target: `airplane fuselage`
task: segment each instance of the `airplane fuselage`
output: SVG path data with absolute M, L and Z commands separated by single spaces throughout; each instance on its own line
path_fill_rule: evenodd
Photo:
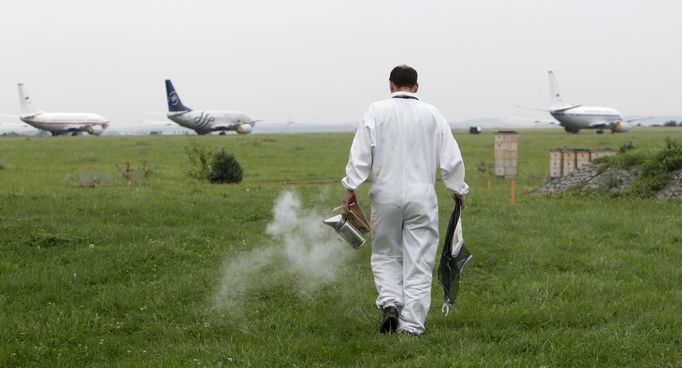
M 551 110 L 550 113 L 555 119 L 559 121 L 561 126 L 570 129 L 602 129 L 609 128 L 612 123 L 622 122 L 623 118 L 619 112 L 613 108 L 605 107 L 579 106 L 571 109 Z
M 45 112 L 27 116 L 20 116 L 20 120 L 36 128 L 50 132 L 56 135 L 69 133 L 86 132 L 90 134 L 98 135 L 109 126 L 109 121 L 101 115 L 90 113 L 43 113 Z
M 232 130 L 236 131 L 243 130 L 249 130 L 252 126 L 250 125 L 254 120 L 246 113 L 235 111 L 206 111 L 192 110 L 190 111 L 171 112 L 167 113 L 167 117 L 173 121 L 184 127 L 194 130 L 199 134 L 207 134 L 216 131 L 228 131 Z

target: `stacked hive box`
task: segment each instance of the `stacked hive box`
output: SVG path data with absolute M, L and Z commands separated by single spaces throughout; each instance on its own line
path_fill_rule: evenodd
M 563 176 L 562 165 L 562 149 L 554 149 L 550 151 L 550 178 L 559 178 Z
M 518 175 L 518 133 L 511 131 L 500 131 L 495 136 L 495 174 L 497 177 L 512 178 L 516 178 Z
M 577 149 L 575 150 L 576 162 L 576 169 L 578 169 L 590 163 L 591 159 L 591 151 L 587 149 Z
M 576 155 L 574 150 L 568 150 L 564 149 L 563 152 L 562 169 L 562 173 L 564 176 L 570 173 L 575 170 L 575 166 L 576 162 L 575 159 Z
M 599 149 L 593 150 L 591 152 L 591 160 L 593 160 L 601 157 L 615 155 L 616 153 L 617 152 L 612 149 L 607 148 L 603 149 Z
M 614 150 L 608 148 L 604 149 L 591 150 L 587 149 L 572 149 L 564 148 L 550 150 L 550 161 L 549 174 L 550 178 L 558 178 L 567 175 L 573 171 L 586 165 L 596 158 L 613 155 L 616 154 Z

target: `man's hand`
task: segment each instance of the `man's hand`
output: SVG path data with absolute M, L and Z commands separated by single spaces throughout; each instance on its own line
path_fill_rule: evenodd
M 351 191 L 346 189 L 344 196 L 343 203 L 343 213 L 344 215 L 348 215 L 350 213 L 350 209 L 349 208 L 351 203 L 355 203 L 357 200 L 354 192 Z
M 456 193 L 453 193 L 453 198 L 456 202 L 460 204 L 461 208 L 466 208 L 464 196 Z

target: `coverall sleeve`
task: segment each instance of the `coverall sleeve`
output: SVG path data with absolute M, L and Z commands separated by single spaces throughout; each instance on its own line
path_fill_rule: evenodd
M 347 190 L 355 191 L 368 178 L 371 171 L 373 158 L 373 149 L 375 145 L 374 134 L 374 128 L 375 124 L 373 110 L 371 106 L 363 117 L 363 121 L 357 130 L 350 150 L 348 163 L 345 171 L 346 175 L 342 180 L 342 184 Z
M 451 130 L 446 120 L 442 116 L 441 125 L 441 143 L 439 155 L 440 157 L 439 163 L 443 182 L 448 189 L 453 192 L 460 195 L 468 194 L 469 188 L 465 181 L 465 168 L 460 149 L 454 138 Z

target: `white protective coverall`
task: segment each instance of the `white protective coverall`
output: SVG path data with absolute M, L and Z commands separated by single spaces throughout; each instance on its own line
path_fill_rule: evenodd
M 354 191 L 371 176 L 372 184 L 369 195 L 372 203 L 371 220 L 373 233 L 371 264 L 378 293 L 376 305 L 381 309 L 391 306 L 397 307 L 400 312 L 398 331 L 403 330 L 418 334 L 423 333 L 431 299 L 432 272 L 439 242 L 438 225 L 438 205 L 434 186 L 438 167 L 440 168 L 444 184 L 452 192 L 462 195 L 468 193 L 468 187 L 464 180 L 465 170 L 459 147 L 444 116 L 436 107 L 420 101 L 415 94 L 407 92 L 394 92 L 391 98 L 373 103 L 365 114 L 362 123 L 356 132 L 350 151 L 349 158 L 342 184 L 346 189 Z

